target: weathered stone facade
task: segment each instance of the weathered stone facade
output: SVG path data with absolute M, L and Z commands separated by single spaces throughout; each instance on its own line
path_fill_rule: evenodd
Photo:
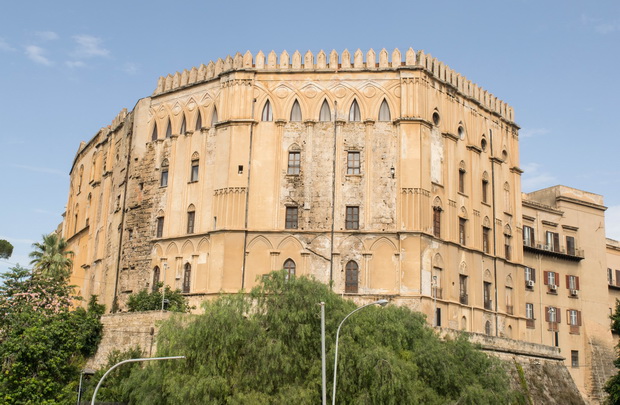
M 521 248 L 524 223 L 536 215 L 522 213 L 534 210 L 562 217 L 566 209 L 551 207 L 557 202 L 541 201 L 546 193 L 532 194 L 522 201 L 517 127 L 512 108 L 429 55 L 409 49 L 403 57 L 399 51 L 316 54 L 241 54 L 160 79 L 153 95 L 140 100 L 129 114 L 125 111 L 78 151 L 71 174 L 71 186 L 63 232 L 75 254 L 73 280 L 84 296 L 99 294 L 107 307 L 123 309 L 127 296 L 160 281 L 184 291 L 194 306 L 214 295 L 252 288 L 261 275 L 282 268 L 332 284 L 334 290 L 361 302 L 383 297 L 427 314 L 434 325 L 532 342 L 554 344 L 541 332 L 549 326 L 539 309 L 555 305 L 562 310 L 596 311 L 609 305 L 604 280 L 580 278 L 584 294 L 595 297 L 600 288 L 604 293 L 582 308 L 572 305 L 579 297 L 561 303 L 553 296 L 529 294 L 525 268 L 531 257 Z M 602 197 L 587 214 L 566 219 L 566 229 L 587 249 L 586 258 L 605 257 L 596 243 L 576 222 L 603 217 Z M 610 335 L 599 315 L 582 325 L 582 340 L 574 340 L 561 353 L 570 363 L 570 349 L 590 353 L 585 331 L 607 342 Z M 570 369 L 581 391 L 588 392 L 587 378 L 580 368 Z M 596 270 L 594 259 L 587 266 L 567 267 L 561 276 Z M 526 304 L 538 304 L 537 316 L 528 318 Z

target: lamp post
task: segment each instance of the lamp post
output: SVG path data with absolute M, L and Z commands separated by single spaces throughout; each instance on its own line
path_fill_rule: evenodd
M 384 306 L 389 302 L 385 298 L 377 301 L 367 304 L 355 309 L 346 316 L 341 322 L 337 330 L 335 348 L 334 370 L 333 389 L 332 400 L 332 404 L 335 405 L 336 401 L 337 372 L 338 353 L 339 333 L 341 328 L 343 324 L 350 316 L 359 311 L 367 307 L 373 305 L 377 305 Z
M 112 370 L 121 365 L 126 363 L 135 362 L 155 361 L 160 360 L 186 359 L 186 356 L 169 356 L 171 357 L 166 357 L 144 358 L 130 359 L 122 361 L 116 364 L 109 369 L 102 377 L 96 387 L 92 398 L 91 405 L 95 405 L 96 397 L 98 391 L 101 385 L 105 378 Z
M 95 374 L 95 370 L 89 369 L 83 369 L 80 374 L 80 378 L 78 390 L 78 394 L 77 405 L 79 405 L 81 401 L 82 392 L 82 388 L 83 376 L 85 375 L 89 375 L 91 376 Z
M 166 278 L 167 262 L 164 262 L 163 266 L 164 270 L 163 280 L 162 293 L 162 298 L 161 309 L 162 313 L 164 311 L 165 297 L 165 288 Z

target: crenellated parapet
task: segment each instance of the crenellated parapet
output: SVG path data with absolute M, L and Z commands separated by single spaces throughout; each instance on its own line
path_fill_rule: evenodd
M 384 48 L 377 54 L 372 48 L 365 54 L 359 49 L 352 54 L 346 49 L 339 55 L 334 49 L 328 54 L 322 50 L 316 55 L 309 51 L 303 54 L 296 50 L 291 56 L 286 50 L 278 56 L 273 50 L 266 56 L 261 50 L 254 56 L 249 50 L 243 55 L 239 53 L 213 62 L 169 75 L 159 78 L 157 87 L 153 94 L 155 96 L 199 83 L 213 80 L 226 73 L 245 70 L 271 72 L 325 72 L 376 71 L 414 69 L 422 69 L 439 81 L 453 88 L 466 97 L 478 103 L 486 109 L 501 116 L 510 121 L 514 121 L 514 111 L 512 107 L 458 73 L 442 62 L 421 50 L 416 52 L 411 47 L 405 52 L 404 59 L 399 49 L 395 49 L 390 53 Z

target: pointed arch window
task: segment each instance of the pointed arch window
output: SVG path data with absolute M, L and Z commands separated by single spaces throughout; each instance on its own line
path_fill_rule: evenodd
M 152 141 L 156 141 L 158 138 L 158 134 L 157 123 L 155 123 L 153 127 L 152 136 Z
M 361 115 L 359 106 L 357 100 L 354 100 L 351 105 L 349 113 L 349 121 L 352 122 L 357 122 L 361 121 Z
M 183 135 L 187 132 L 186 123 L 186 117 L 184 114 L 183 117 L 180 129 L 180 134 Z
M 346 265 L 345 293 L 358 293 L 359 277 L 359 266 L 355 261 L 351 260 Z
M 155 266 L 153 270 L 153 276 L 152 287 L 152 291 L 155 292 L 158 290 L 158 286 L 160 281 L 160 268 L 157 266 Z
M 197 152 L 194 152 L 191 159 L 191 167 L 190 178 L 190 182 L 197 182 L 199 177 L 199 156 Z
M 166 138 L 170 138 L 172 136 L 172 132 L 170 119 L 169 118 L 166 130 Z
M 169 165 L 168 159 L 164 159 L 161 164 L 160 181 L 160 187 L 167 187 L 168 183 Z
M 211 122 L 212 126 L 213 126 L 219 122 L 218 117 L 218 115 L 217 108 L 214 107 L 212 115 Z
M 301 122 L 302 120 L 302 115 L 299 103 L 296 99 L 292 107 L 290 121 L 293 122 Z
M 195 225 L 195 208 L 193 204 L 192 204 L 188 207 L 187 214 L 187 232 L 188 234 L 192 234 L 194 233 Z
M 264 106 L 261 117 L 261 121 L 269 121 L 267 122 L 273 121 L 273 114 L 270 102 L 271 101 L 267 100 Z
M 391 121 L 391 113 L 387 101 L 384 99 L 380 106 L 378 121 Z
M 331 111 L 328 103 L 326 99 L 324 101 L 321 108 L 319 117 L 319 121 L 323 122 L 327 122 L 331 121 Z
M 201 113 L 199 110 L 198 112 L 195 127 L 195 131 L 200 131 L 202 128 L 202 120 Z
M 188 293 L 190 292 L 191 282 L 191 265 L 190 263 L 186 263 L 184 267 L 183 288 L 182 292 L 184 293 Z
M 288 258 L 284 263 L 283 267 L 286 272 L 286 278 L 287 280 L 294 277 L 296 272 L 296 265 L 295 263 L 292 259 Z

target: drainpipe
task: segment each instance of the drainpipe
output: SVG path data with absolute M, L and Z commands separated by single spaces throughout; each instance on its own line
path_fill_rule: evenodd
M 250 134 L 249 145 L 248 161 L 247 176 L 247 182 L 245 204 L 244 238 L 243 249 L 242 274 L 242 279 L 241 288 L 244 289 L 245 285 L 246 257 L 246 253 L 248 233 L 249 200 L 251 173 L 252 151 L 253 143 L 254 111 L 256 100 L 255 97 L 252 102 L 251 113 Z
M 336 182 L 336 170 L 337 148 L 337 101 L 334 101 L 334 133 L 333 156 L 333 166 L 332 168 L 333 172 L 332 181 L 332 213 L 331 217 L 332 223 L 331 223 L 330 246 L 330 284 L 333 289 L 333 263 L 334 243 L 335 221 L 335 198 L 336 190 L 335 192 Z

